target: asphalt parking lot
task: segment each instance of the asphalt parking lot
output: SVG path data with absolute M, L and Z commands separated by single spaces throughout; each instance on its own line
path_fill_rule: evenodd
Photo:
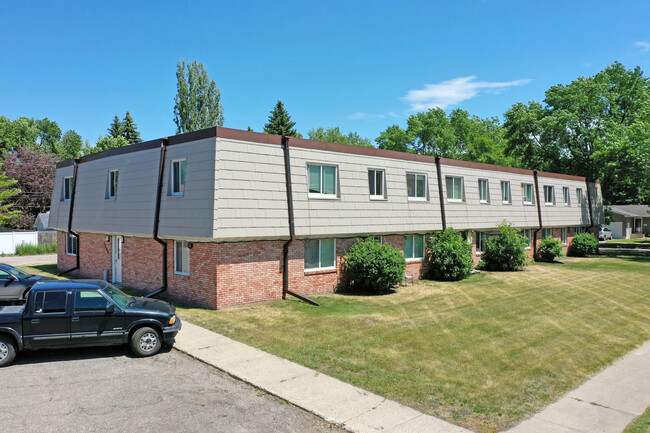
M 0 400 L 0 431 L 7 432 L 248 432 L 339 432 L 344 431 L 304 411 L 228 376 L 219 371 L 166 346 L 157 356 L 146 358 L 134 358 L 126 346 L 117 347 L 52 350 L 20 353 L 13 365 L 0 369 L 0 382 L 3 396 Z

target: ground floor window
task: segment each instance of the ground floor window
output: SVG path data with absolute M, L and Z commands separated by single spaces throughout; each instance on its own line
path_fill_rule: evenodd
M 336 256 L 335 249 L 335 239 L 307 239 L 304 243 L 304 266 L 305 270 L 320 269 L 330 269 L 335 268 L 335 260 Z
M 546 228 L 542 230 L 542 237 L 543 239 L 548 237 L 552 237 L 552 229 Z
M 526 229 L 522 230 L 522 235 L 526 240 L 526 247 L 527 249 L 530 248 L 531 242 L 531 230 L 529 229 Z
M 66 240 L 66 254 L 69 255 L 76 256 L 78 252 L 78 244 L 77 237 L 71 233 L 67 233 Z
M 476 251 L 477 253 L 481 253 L 485 251 L 485 249 L 487 242 L 487 232 L 477 232 L 476 235 Z
M 424 259 L 424 235 L 409 235 L 404 237 L 404 255 L 406 259 Z
M 190 253 L 189 242 L 185 241 L 174 241 L 174 270 L 175 274 L 184 275 L 188 276 L 190 271 Z
M 576 236 L 577 234 L 581 234 L 582 232 L 582 227 L 580 226 L 576 227 L 575 228 L 575 232 Z
M 383 244 L 383 236 L 372 236 L 372 239 L 381 244 Z
M 562 228 L 561 231 L 561 240 L 562 244 L 566 245 L 567 243 L 567 228 Z

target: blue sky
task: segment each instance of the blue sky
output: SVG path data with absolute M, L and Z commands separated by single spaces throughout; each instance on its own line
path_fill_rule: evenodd
M 650 76 L 650 1 L 556 1 L 534 2 L 510 1 L 307 1 L 267 2 L 177 1 L 45 2 L 4 0 L 0 5 L 0 114 L 13 119 L 20 116 L 55 119 L 63 130 L 74 129 L 93 143 L 107 128 L 114 115 L 130 110 L 145 140 L 174 134 L 173 99 L 176 92 L 176 63 L 183 58 L 202 62 L 221 90 L 227 127 L 261 131 L 275 102 L 282 99 L 303 135 L 311 128 L 337 126 L 346 132 L 352 130 L 372 139 L 392 123 L 404 125 L 409 114 L 434 106 L 465 109 L 478 116 L 501 116 L 516 101 L 543 100 L 545 89 L 559 83 L 567 83 L 581 75 L 592 75 L 617 60 L 629 68 L 639 66 Z

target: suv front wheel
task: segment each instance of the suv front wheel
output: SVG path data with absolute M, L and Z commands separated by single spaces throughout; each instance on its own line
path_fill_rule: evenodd
M 143 357 L 155 355 L 160 350 L 162 343 L 159 332 L 152 328 L 148 327 L 142 327 L 135 331 L 131 336 L 130 345 L 133 352 L 137 355 Z

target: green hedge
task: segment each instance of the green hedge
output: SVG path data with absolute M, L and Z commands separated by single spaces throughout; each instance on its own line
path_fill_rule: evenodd
M 472 257 L 472 247 L 467 241 L 462 238 L 461 234 L 452 228 L 447 228 L 444 232 L 432 235 L 427 244 L 428 248 L 427 261 L 428 262 L 426 278 L 437 280 L 450 281 L 456 281 L 466 278 L 470 275 L 474 265 Z
M 598 241 L 595 236 L 589 233 L 582 233 L 574 236 L 568 250 L 568 255 L 573 256 L 582 257 L 593 254 L 597 254 L 599 245 Z
M 57 253 L 57 243 L 52 244 L 41 244 L 37 245 L 31 244 L 21 244 L 16 247 L 16 255 L 20 256 L 33 255 L 44 254 Z
M 499 227 L 499 235 L 488 238 L 482 258 L 484 268 L 488 270 L 499 271 L 510 271 L 521 270 L 527 263 L 528 259 L 528 255 L 525 250 L 528 245 L 527 239 L 521 235 L 520 230 L 514 228 L 509 224 L 504 221 Z
M 370 237 L 355 243 L 349 248 L 344 259 L 343 271 L 350 288 L 364 292 L 385 292 L 403 280 L 406 266 L 406 261 L 401 251 L 387 244 L 382 244 Z
M 558 240 L 550 236 L 546 236 L 540 243 L 537 253 L 539 259 L 543 261 L 553 261 L 555 258 L 563 255 L 563 251 L 562 243 Z

